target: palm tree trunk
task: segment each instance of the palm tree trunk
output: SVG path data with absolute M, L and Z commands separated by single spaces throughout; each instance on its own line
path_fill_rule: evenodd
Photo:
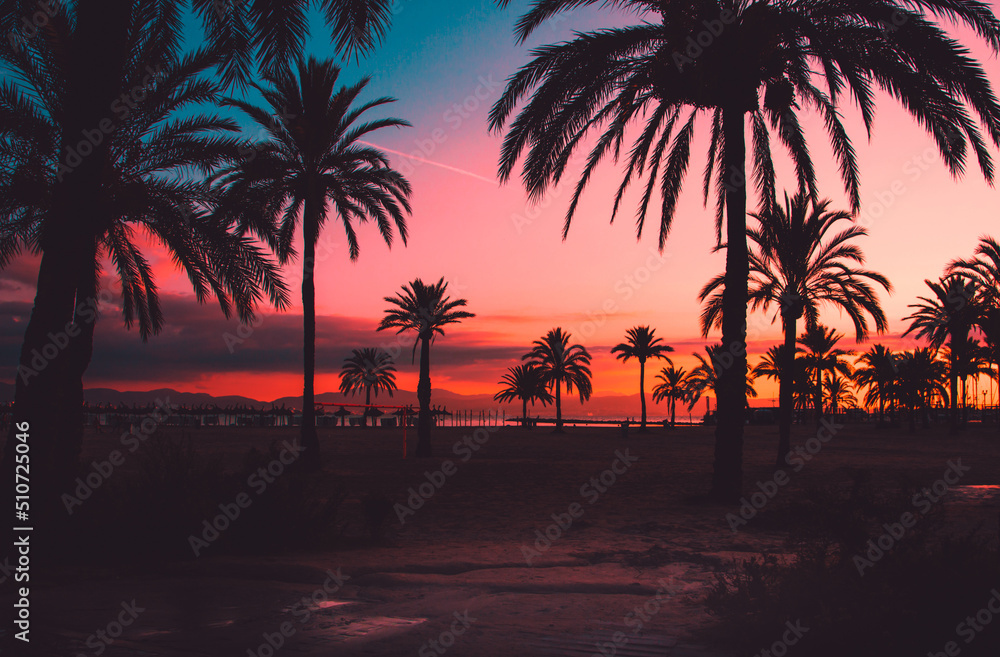
M 957 359 L 954 350 L 952 350 L 951 357 L 950 390 L 950 416 L 951 432 L 954 433 L 958 431 L 959 422 L 958 411 L 958 388 Z
M 776 465 L 780 467 L 786 464 L 785 459 L 790 450 L 790 437 L 793 412 L 793 381 L 796 329 L 796 319 L 788 317 L 783 319 L 784 327 L 784 342 L 781 353 L 781 375 L 779 379 L 779 441 Z
M 553 433 L 563 433 L 562 417 L 561 412 L 561 404 L 560 381 L 557 380 L 555 386 L 556 392 L 555 396 L 556 414 L 556 426 Z
M 431 383 L 429 371 L 429 352 L 430 336 L 421 336 L 418 390 L 417 391 L 419 405 L 418 422 L 418 441 L 415 455 L 420 458 L 433 456 L 430 436 L 431 432 L 431 410 L 430 406 L 431 396 Z
M 364 421 L 363 427 L 368 428 L 368 419 L 367 412 L 369 409 L 371 402 L 371 386 L 367 386 L 366 389 L 366 409 L 365 407 L 366 414 L 363 419 Z M 372 415 L 372 425 L 374 425 L 376 416 Z
M 822 415 L 823 392 L 822 389 L 822 374 L 823 368 L 821 360 L 817 359 L 815 388 L 814 397 L 814 402 L 815 422 L 816 426 L 820 426 Z
M 671 418 L 670 423 L 671 427 L 675 427 L 676 409 L 676 398 L 672 397 L 670 402 Z
M 89 365 L 97 303 L 94 293 L 94 237 L 106 228 L 107 215 L 102 209 L 105 192 L 101 184 L 106 158 L 106 141 L 70 167 L 60 167 L 48 219 L 40 237 L 42 255 L 33 309 L 25 330 L 16 378 L 13 417 L 0 470 L 7 481 L 13 481 L 18 425 L 29 427 L 32 463 L 32 522 L 38 527 L 55 530 L 55 523 L 68 517 L 58 500 L 77 474 L 83 434 L 83 375 Z M 74 38 L 66 57 L 67 70 L 66 106 L 74 109 L 63 116 L 65 131 L 60 150 L 61 162 L 68 162 L 70 148 L 76 148 L 86 130 L 93 130 L 103 119 L 114 119 L 108 108 L 121 93 L 122 68 L 127 50 L 127 27 L 131 20 L 132 3 L 127 0 L 109 0 L 103 3 L 79 3 Z
M 640 388 L 641 410 L 641 422 L 640 431 L 645 431 L 647 419 L 647 411 L 644 393 L 644 361 L 640 359 Z
M 723 109 L 723 126 L 725 150 L 723 161 L 727 177 L 726 192 L 726 234 L 727 238 L 725 284 L 722 301 L 722 347 L 734 357 L 731 366 L 722 370 L 719 379 L 716 437 L 711 496 L 721 501 L 732 502 L 739 500 L 742 489 L 742 458 L 743 436 L 746 413 L 746 324 L 749 266 L 746 244 L 746 154 L 743 109 L 730 107 Z
M 308 472 L 320 469 L 322 464 L 315 422 L 314 382 L 315 374 L 315 341 L 316 333 L 314 273 L 315 269 L 315 246 L 318 235 L 318 219 L 320 207 L 311 194 L 307 199 L 303 214 L 303 232 L 304 240 L 302 294 L 303 308 L 303 364 L 304 374 L 303 407 L 301 435 L 303 449 L 302 465 Z
M 527 403 L 527 399 L 523 397 L 522 402 L 522 428 L 528 428 Z

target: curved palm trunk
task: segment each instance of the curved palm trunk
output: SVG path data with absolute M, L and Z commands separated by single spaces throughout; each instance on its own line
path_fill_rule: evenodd
M 429 370 L 429 337 L 421 337 L 419 375 L 418 388 L 417 392 L 419 405 L 418 422 L 418 441 L 415 453 L 417 457 L 432 457 L 432 450 L 430 437 L 431 431 L 431 410 L 430 406 L 431 394 L 431 384 Z
M 553 433 L 564 433 L 561 412 L 561 400 L 560 383 L 557 379 L 555 387 L 556 391 L 555 397 L 556 413 L 556 425 Z
M 726 235 L 727 239 L 725 283 L 722 300 L 722 344 L 733 357 L 731 366 L 722 370 L 719 379 L 716 437 L 711 496 L 721 501 L 734 502 L 739 499 L 742 489 L 742 458 L 743 434 L 746 415 L 746 333 L 747 285 L 749 266 L 746 244 L 746 181 L 744 115 L 743 109 L 730 107 L 723 110 L 723 125 L 725 149 L 723 161 L 727 174 L 726 197 Z
M 56 523 L 67 518 L 58 496 L 67 490 L 77 473 L 83 434 L 83 375 L 89 365 L 97 307 L 95 295 L 95 236 L 101 233 L 107 214 L 102 210 L 104 193 L 101 183 L 106 159 L 106 141 L 69 168 L 60 168 L 48 221 L 40 238 L 42 254 L 33 308 L 24 335 L 16 378 L 13 417 L 4 452 L 2 470 L 6 481 L 13 481 L 18 427 L 27 422 L 32 462 L 32 523 L 46 531 L 56 529 Z M 85 130 L 92 130 L 109 117 L 109 106 L 121 93 L 121 72 L 126 53 L 127 27 L 131 19 L 132 3 L 127 0 L 109 0 L 103 3 L 79 3 L 74 37 L 67 60 L 66 106 L 74 109 L 63 116 L 65 141 L 60 150 L 61 162 L 68 162 L 69 148 L 78 146 Z
M 644 369 L 645 361 L 640 359 L 640 388 L 641 410 L 641 420 L 640 431 L 645 431 L 647 419 L 647 409 L 644 394 Z
M 302 446 L 304 450 L 301 462 L 302 467 L 310 472 L 320 469 L 322 464 L 316 427 L 314 377 L 315 379 L 315 341 L 316 333 L 314 273 L 315 267 L 315 246 L 318 233 L 318 208 L 315 199 L 308 197 L 303 215 L 303 230 L 304 240 L 302 294 L 303 308 L 303 367 L 304 371 L 303 410 L 301 432 Z
M 782 373 L 779 379 L 779 441 L 776 465 L 780 467 L 786 464 L 786 457 L 790 450 L 790 438 L 793 413 L 793 381 L 796 329 L 796 319 L 787 316 L 784 320 L 784 342 L 781 354 L 781 367 Z

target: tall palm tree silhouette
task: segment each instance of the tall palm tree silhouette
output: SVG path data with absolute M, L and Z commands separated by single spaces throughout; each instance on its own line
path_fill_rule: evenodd
M 786 192 L 783 206 L 775 204 L 769 212 L 752 214 L 759 226 L 746 231 L 751 246 L 750 259 L 749 300 L 751 309 L 768 309 L 772 304 L 777 305 L 784 333 L 784 344 L 780 353 L 786 360 L 785 369 L 792 371 L 791 362 L 794 358 L 798 319 L 804 317 L 808 325 L 818 322 L 820 305 L 826 303 L 846 312 L 855 325 L 857 342 L 865 340 L 869 333 L 867 315 L 871 315 L 878 333 L 884 332 L 888 325 L 876 292 L 876 286 L 891 292 L 891 284 L 883 275 L 859 267 L 865 262 L 862 250 L 850 241 L 868 235 L 864 228 L 854 225 L 835 233 L 841 222 L 852 222 L 850 212 L 829 210 L 830 200 L 813 201 L 807 194 L 799 193 L 790 198 Z M 724 274 L 713 278 L 700 292 L 700 300 L 709 299 L 702 314 L 702 331 L 706 338 L 711 327 L 721 327 L 725 278 Z M 790 449 L 793 385 L 779 380 L 779 445 L 776 463 L 782 465 Z
M 267 137 L 236 163 L 218 174 L 216 184 L 221 201 L 221 213 L 269 242 L 283 264 L 297 255 L 292 242 L 300 224 L 303 243 L 301 296 L 303 305 L 303 413 L 302 424 L 303 464 L 312 469 L 322 466 L 315 424 L 315 294 L 316 244 L 329 216 L 334 215 L 344 229 L 352 262 L 360 253 L 354 222 L 373 221 L 386 244 L 392 246 L 395 228 L 405 245 L 408 236 L 405 215 L 409 213 L 410 185 L 400 173 L 391 168 L 384 154 L 359 142 L 365 135 L 382 128 L 408 126 L 408 122 L 390 117 L 361 121 L 367 111 L 395 101 L 385 97 L 357 104 L 357 100 L 371 79 L 365 78 L 353 85 L 337 87 L 340 70 L 331 60 L 321 61 L 298 61 L 295 72 L 284 70 L 264 78 L 268 86 L 257 86 L 266 103 L 263 107 L 230 97 L 223 102 L 247 114 Z
M 39 474 L 34 483 L 40 513 L 75 475 L 82 441 L 83 419 L 83 375 L 90 365 L 95 331 L 102 304 L 114 298 L 109 289 L 101 290 L 102 260 L 109 259 L 121 291 L 122 317 L 127 328 L 135 325 L 143 342 L 161 330 L 164 320 L 154 269 L 143 251 L 143 235 L 162 245 L 187 275 L 200 303 L 215 297 L 224 315 L 251 322 L 261 301 L 268 300 L 281 310 L 287 306 L 287 290 L 276 266 L 254 240 L 232 229 L 229 223 L 209 214 L 216 203 L 202 177 L 219 165 L 237 157 L 243 144 L 234 121 L 204 111 L 221 93 L 220 85 L 205 76 L 219 60 L 207 50 L 176 58 L 170 38 L 147 39 L 120 73 L 123 85 L 140 90 L 144 100 L 133 108 L 123 103 L 113 122 L 105 116 L 104 128 L 88 130 L 86 142 L 73 133 L 72 100 L 65 75 L 78 33 L 68 21 L 55 21 L 24 50 L 14 54 L 33 74 L 5 84 L 0 110 L 4 138 L 0 140 L 2 207 L 0 226 L 0 267 L 25 250 L 42 254 L 34 308 L 25 331 L 15 390 L 15 421 L 27 421 L 43 439 L 34 452 Z M 105 191 L 90 208 L 81 205 L 86 199 L 66 199 L 69 165 L 81 166 L 92 158 L 103 163 L 94 180 Z M 71 228 L 63 223 L 69 201 L 79 211 Z M 13 463 L 15 442 L 8 435 L 4 463 Z M 74 244 L 65 244 L 64 228 L 74 236 Z M 32 355 L 46 354 L 43 362 Z
M 799 337 L 798 342 L 804 348 L 805 352 L 802 357 L 806 366 L 813 376 L 814 409 L 816 424 L 820 423 L 824 408 L 824 394 L 823 379 L 826 374 L 839 373 L 846 377 L 851 377 L 853 372 L 850 364 L 842 358 L 853 353 L 835 346 L 843 336 L 832 329 L 819 324 L 808 324 L 804 333 Z
M 1000 381 L 1000 242 L 990 236 L 982 236 L 972 258 L 957 260 L 949 265 L 948 271 L 965 274 L 976 281 L 980 297 L 978 303 L 981 307 L 981 313 L 977 321 L 977 327 L 982 333 L 985 343 L 985 357 L 996 370 L 990 376 Z M 997 425 L 1000 430 L 1000 404 L 997 404 Z
M 632 358 L 638 359 L 640 366 L 641 431 L 645 431 L 647 415 L 646 408 L 644 378 L 645 363 L 648 359 L 653 358 L 663 359 L 672 365 L 672 360 L 665 354 L 674 351 L 672 347 L 662 343 L 662 339 L 655 336 L 655 330 L 647 326 L 637 326 L 627 330 L 626 334 L 627 342 L 618 344 L 611 349 L 611 353 L 616 354 L 618 359 L 626 362 Z
M 938 349 L 947 343 L 949 347 L 950 411 L 951 428 L 954 433 L 959 427 L 958 402 L 958 381 L 967 366 L 971 345 L 970 332 L 980 320 L 982 307 L 977 300 L 978 293 L 976 280 L 956 271 L 936 281 L 924 280 L 934 296 L 918 298 L 921 302 L 907 306 L 916 310 L 905 319 L 911 322 L 903 336 L 914 333 L 915 337 L 927 339 L 931 347 Z
M 578 344 L 570 345 L 570 334 L 558 327 L 548 331 L 542 339 L 534 341 L 532 350 L 521 358 L 533 366 L 539 369 L 547 385 L 554 389 L 555 394 L 556 420 L 555 433 L 563 433 L 563 426 L 561 408 L 561 387 L 565 386 L 567 393 L 572 394 L 575 387 L 578 392 L 581 403 L 590 398 L 593 390 L 591 380 L 592 374 L 590 369 L 591 357 L 586 348 Z
M 502 377 L 500 384 L 506 386 L 494 395 L 494 400 L 503 403 L 519 399 L 522 403 L 522 426 L 527 428 L 529 424 L 526 405 L 530 402 L 533 406 L 536 401 L 540 401 L 543 406 L 555 400 L 548 390 L 542 370 L 533 364 L 529 363 L 508 368 L 508 372 Z
M 117 160 L 107 130 L 118 133 L 123 123 L 146 110 L 151 94 L 170 87 L 154 75 L 157 66 L 170 69 L 177 63 L 184 35 L 182 13 L 189 6 L 205 20 L 207 48 L 223 56 L 224 82 L 249 79 L 252 59 L 256 54 L 266 69 L 284 65 L 290 54 L 300 53 L 305 43 L 306 10 L 315 3 L 305 0 L 278 3 L 154 0 L 104 0 L 100 2 L 60 1 L 45 26 L 29 38 L 21 38 L 23 17 L 35 15 L 40 6 L 34 2 L 5 2 L 0 8 L 0 55 L 6 67 L 1 75 L 8 89 L 27 84 L 31 102 L 57 112 L 61 128 L 55 142 L 41 146 L 55 149 L 57 156 L 43 164 L 58 171 L 34 246 L 41 255 L 34 306 L 25 330 L 19 364 L 30 368 L 32 354 L 48 345 L 48 335 L 65 331 L 68 322 L 83 334 L 73 347 L 61 351 L 29 386 L 15 391 L 14 422 L 33 421 L 40 434 L 52 436 L 52 448 L 62 465 L 42 466 L 43 450 L 36 452 L 40 472 L 47 471 L 60 486 L 71 482 L 82 434 L 83 375 L 90 361 L 94 279 L 89 264 L 108 229 L 107 204 L 119 196 L 104 176 Z M 319 4 L 343 55 L 369 51 L 380 39 L 390 23 L 392 0 L 323 0 Z M 148 200 L 192 205 L 174 214 L 173 224 L 197 215 L 201 208 L 193 189 L 188 199 L 165 192 Z M 213 276 L 192 277 L 199 295 L 218 294 L 227 288 L 211 284 L 228 276 L 225 255 Z M 58 61 L 58 97 L 43 89 L 45 70 Z M 201 149 L 178 150 L 173 157 L 194 163 L 203 157 Z M 5 449 L 4 467 L 12 463 L 14 434 L 10 432 Z M 201 99 L 210 103 L 221 94 L 217 90 Z M 31 115 L 24 106 L 16 107 L 26 121 Z M 37 478 L 35 490 L 41 495 L 43 480 Z M 249 242 L 243 247 L 244 255 L 255 247 Z
M 670 426 L 674 427 L 676 423 L 676 402 L 686 400 L 690 393 L 688 378 L 688 373 L 682 368 L 677 368 L 673 364 L 662 368 L 656 377 L 660 382 L 653 388 L 653 399 L 655 404 L 668 399 L 670 418 Z
M 898 358 L 892 351 L 881 344 L 875 344 L 856 360 L 853 378 L 856 384 L 867 389 L 864 399 L 864 405 L 868 408 L 878 407 L 879 422 L 884 421 L 884 417 L 887 407 L 891 413 L 894 408 L 896 398 L 895 389 L 898 383 Z
M 366 406 L 371 404 L 372 393 L 387 392 L 390 397 L 397 388 L 395 377 L 392 357 L 382 349 L 376 348 L 352 349 L 352 355 L 345 358 L 340 374 L 340 391 L 344 394 L 354 394 L 364 389 Z M 367 426 L 367 415 L 364 424 Z
M 463 319 L 475 317 L 473 313 L 455 309 L 468 305 L 465 299 L 452 300 L 446 295 L 447 285 L 442 277 L 437 283 L 428 285 L 418 278 L 402 286 L 402 290 L 394 297 L 385 297 L 384 300 L 394 306 L 385 310 L 385 314 L 378 327 L 379 331 L 396 328 L 398 334 L 408 330 L 416 332 L 415 353 L 418 343 L 420 347 L 419 377 L 417 394 L 419 403 L 417 457 L 432 457 L 430 433 L 432 419 L 431 415 L 430 344 L 437 335 L 444 335 L 443 326 L 459 322 Z
M 799 115 L 808 108 L 817 111 L 823 119 L 854 212 L 860 208 L 859 172 L 854 150 L 837 108 L 845 89 L 857 105 L 870 135 L 875 115 L 875 86 L 893 96 L 931 134 L 952 174 L 961 174 L 970 148 L 988 181 L 993 179 L 992 159 L 972 112 L 977 115 L 993 142 L 1000 145 L 1000 109 L 983 68 L 938 25 L 938 20 L 972 28 L 996 52 L 1000 47 L 1000 23 L 984 2 L 890 1 L 833 4 L 806 0 L 749 3 L 742 0 L 692 0 L 685 2 L 634 2 L 630 0 L 535 0 L 517 23 L 516 36 L 522 44 L 548 19 L 569 10 L 595 4 L 644 14 L 644 23 L 577 34 L 571 40 L 534 49 L 533 59 L 512 76 L 490 115 L 490 130 L 501 131 L 509 122 L 499 161 L 500 180 L 507 181 L 524 153 L 522 178 L 530 197 L 537 199 L 563 177 L 578 146 L 593 142 L 565 217 L 564 237 L 587 183 L 605 156 L 620 159 L 627 132 L 634 137 L 612 214 L 612 221 L 629 185 L 645 178 L 636 224 L 640 236 L 655 188 L 661 197 L 659 244 L 661 250 L 670 231 L 690 157 L 697 117 L 707 118 L 711 136 L 702 193 L 716 192 L 716 223 L 720 241 L 724 222 L 728 242 L 721 340 L 742 363 L 722 372 L 712 495 L 738 501 L 742 487 L 742 448 L 746 401 L 741 371 L 745 355 L 748 262 L 745 244 L 747 181 L 752 178 L 763 210 L 769 209 L 775 195 L 775 170 L 769 145 L 773 135 L 790 153 L 800 189 L 817 199 L 816 176 Z M 746 174 L 746 128 L 751 132 L 752 176 Z M 713 42 L 693 53 L 690 45 L 706 34 Z

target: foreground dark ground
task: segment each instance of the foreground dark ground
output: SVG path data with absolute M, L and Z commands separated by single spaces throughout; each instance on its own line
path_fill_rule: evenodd
M 994 427 L 972 427 L 955 439 L 940 428 L 916 431 L 849 426 L 837 432 L 809 461 L 783 468 L 789 478 L 758 515 L 734 531 L 726 515 L 740 510 L 697 500 L 709 487 L 714 436 L 711 427 L 654 428 L 645 435 L 613 428 L 568 428 L 566 435 L 508 427 L 478 430 L 479 450 L 459 446 L 474 429 L 440 428 L 434 434 L 437 458 L 403 461 L 400 429 L 321 429 L 326 471 L 316 479 L 320 498 L 342 488 L 346 498 L 329 520 L 332 540 L 320 546 L 265 555 L 236 554 L 220 540 L 193 554 L 188 536 L 203 533 L 197 521 L 174 539 L 182 559 L 161 560 L 132 555 L 85 569 L 82 564 L 46 565 L 54 582 L 34 591 L 36 608 L 58 611 L 56 623 L 32 628 L 38 643 L 52 646 L 52 654 L 161 655 L 470 655 L 728 655 L 705 632 L 718 622 L 706 609 L 706 596 L 718 573 L 749 557 L 766 551 L 790 559 L 804 522 L 796 505 L 818 491 L 848 490 L 867 480 L 872 490 L 892 497 L 906 487 L 932 486 L 958 458 L 970 468 L 934 508 L 943 510 L 942 530 L 956 535 L 976 527 L 995 541 L 1000 500 L 993 490 L 973 487 L 1000 485 L 1000 439 Z M 217 459 L 243 481 L 246 450 L 296 438 L 295 429 L 164 429 L 157 435 L 190 438 L 200 460 Z M 773 477 L 776 427 L 747 427 L 745 485 L 748 496 Z M 102 459 L 120 444 L 120 433 L 87 433 L 85 460 Z M 97 638 L 132 600 L 141 609 L 112 643 Z M 140 446 L 108 481 L 138 467 L 152 440 Z M 983 580 L 983 598 L 956 605 L 956 616 L 984 605 L 995 582 Z M 368 538 L 379 505 L 365 499 L 383 499 L 384 522 L 379 541 Z M 793 446 L 817 435 L 814 427 L 796 427 Z M 260 506 L 272 491 L 245 486 L 252 502 Z M 552 539 L 547 546 L 536 530 Z M 943 646 L 927 645 L 932 654 Z

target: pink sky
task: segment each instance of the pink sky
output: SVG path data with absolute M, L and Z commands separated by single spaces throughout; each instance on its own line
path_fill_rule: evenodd
M 409 245 L 387 248 L 371 225 L 360 228 L 361 257 L 351 264 L 342 231 L 332 220 L 321 238 L 320 254 L 329 254 L 317 269 L 318 313 L 374 328 L 387 304 L 382 300 L 412 278 L 447 279 L 452 296 L 467 298 L 476 318 L 450 328 L 431 353 L 446 346 L 505 347 L 509 351 L 432 367 L 433 386 L 468 393 L 495 392 L 499 378 L 533 340 L 560 325 L 594 354 L 595 394 L 635 392 L 638 365 L 616 363 L 608 353 L 630 327 L 646 323 L 678 351 L 674 363 L 690 368 L 700 344 L 698 290 L 724 267 L 724 253 L 711 253 L 715 242 L 712 211 L 701 206 L 700 179 L 706 147 L 706 123 L 702 123 L 673 231 L 661 256 L 656 250 L 656 223 L 637 242 L 634 227 L 635 194 L 625 202 L 614 225 L 608 224 L 611 202 L 621 174 L 618 166 L 608 161 L 591 181 L 566 241 L 561 240 L 563 218 L 572 190 L 567 186 L 553 190 L 538 204 L 529 203 L 518 179 L 502 186 L 494 182 L 501 136 L 487 134 L 487 113 L 506 79 L 527 56 L 525 48 L 514 48 L 508 24 L 496 26 L 509 50 L 494 57 L 474 53 L 447 93 L 410 94 L 391 90 L 399 71 L 376 68 L 373 88 L 381 94 L 385 86 L 402 98 L 390 111 L 413 122 L 412 129 L 376 134 L 371 141 L 393 151 L 412 153 L 442 166 L 391 155 L 392 162 L 408 175 L 414 189 Z M 981 234 L 1000 235 L 1000 192 L 986 184 L 974 163 L 961 181 L 953 180 L 934 150 L 932 141 L 894 101 L 882 98 L 870 143 L 853 110 L 847 111 L 848 127 L 858 153 L 861 169 L 863 210 L 859 218 L 871 234 L 860 242 L 870 267 L 890 278 L 895 293 L 883 296 L 893 347 L 913 346 L 894 338 L 906 328 L 907 305 L 925 292 L 924 278 L 936 279 L 950 260 L 971 255 Z M 191 370 L 185 380 L 162 381 L 154 374 L 124 382 L 92 375 L 87 384 L 133 388 L 169 386 L 218 394 L 245 394 L 263 399 L 301 393 L 298 362 L 289 362 L 285 372 L 262 372 L 236 364 L 226 370 Z M 819 117 L 806 118 L 822 194 L 834 200 L 833 208 L 848 207 Z M 751 351 L 757 353 L 780 341 L 780 324 L 763 315 L 750 317 Z M 163 291 L 190 299 L 190 284 L 160 253 L 157 269 Z M 335 390 L 339 363 L 320 363 L 317 391 Z M 406 349 L 399 361 L 399 387 L 414 390 L 417 376 Z M 830 308 L 821 320 L 852 336 L 851 322 Z M 999 83 L 997 59 L 975 46 L 995 86 Z M 342 344 L 345 348 L 392 343 L 393 336 L 372 333 L 367 344 Z M 793 183 L 782 153 L 779 171 L 779 190 Z M 269 317 L 247 342 L 269 341 Z M 30 291 L 25 286 L 5 293 L 10 300 L 30 300 Z M 601 18 L 585 14 L 572 28 L 599 24 Z M 120 320 L 111 315 L 98 330 L 116 330 Z M 470 44 L 456 42 L 453 58 L 463 57 Z M 776 395 L 772 385 L 762 385 L 762 398 Z M 539 42 L 563 34 L 542 30 Z M 445 63 L 430 61 L 427 76 Z M 157 350 L 158 337 L 142 348 Z M 235 333 L 237 324 L 218 322 Z M 298 299 L 290 313 L 302 313 Z M 220 335 L 218 349 L 227 349 Z

